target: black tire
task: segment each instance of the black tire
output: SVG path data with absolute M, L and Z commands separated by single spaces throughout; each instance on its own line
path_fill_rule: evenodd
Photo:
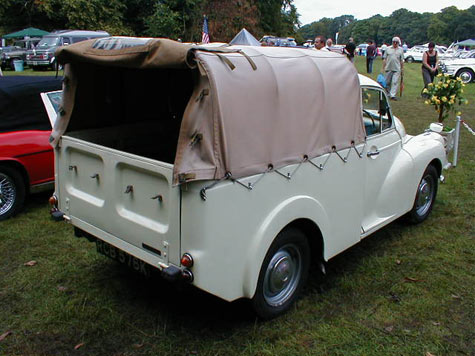
M 288 311 L 297 298 L 307 278 L 310 262 L 310 249 L 307 238 L 300 230 L 293 228 L 288 228 L 279 233 L 271 245 L 267 253 L 260 270 L 256 291 L 252 301 L 252 305 L 254 310 L 259 317 L 263 319 L 271 319 L 280 315 Z
M 411 56 L 410 56 L 406 58 L 406 62 L 409 63 L 413 63 L 414 62 L 414 58 Z
M 409 219 L 413 223 L 420 223 L 427 219 L 427 218 L 431 212 L 436 199 L 437 192 L 438 186 L 438 174 L 436 168 L 431 165 L 426 168 L 424 173 L 418 186 L 414 203 L 412 210 L 408 214 Z
M 16 214 L 21 210 L 25 199 L 26 191 L 24 180 L 19 172 L 13 168 L 4 166 L 0 166 L 0 221 L 7 219 Z
M 475 77 L 474 73 L 471 69 L 467 68 L 463 68 L 457 72 L 456 76 L 461 78 L 463 83 L 466 84 L 470 83 L 470 82 L 474 81 Z

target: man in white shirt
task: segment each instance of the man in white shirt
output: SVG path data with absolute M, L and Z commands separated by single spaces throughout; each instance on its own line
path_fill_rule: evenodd
M 387 90 L 392 100 L 397 100 L 397 91 L 399 87 L 401 75 L 402 75 L 404 60 L 404 55 L 403 50 L 400 46 L 401 42 L 398 36 L 392 39 L 392 46 L 387 48 L 383 57 L 383 72 L 384 72 L 387 85 Z
M 324 36 L 320 35 L 315 38 L 314 45 L 316 50 L 324 51 L 328 51 L 329 50 L 325 47 L 326 43 L 326 39 Z

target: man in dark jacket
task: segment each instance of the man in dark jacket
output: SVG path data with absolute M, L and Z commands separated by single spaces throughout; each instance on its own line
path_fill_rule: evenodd
M 354 42 L 352 36 L 351 38 L 350 36 L 349 41 L 345 47 L 345 49 L 344 51 L 348 58 L 351 62 L 354 62 L 354 58 L 355 54 L 356 46 Z
M 366 50 L 366 63 L 367 73 L 372 73 L 373 61 L 377 54 L 376 50 L 376 46 L 375 46 L 373 41 L 371 40 L 369 41 L 368 42 L 368 46 Z

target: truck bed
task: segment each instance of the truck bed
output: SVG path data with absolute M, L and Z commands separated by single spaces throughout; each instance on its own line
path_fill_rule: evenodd
M 179 129 L 175 126 L 180 125 L 180 120 L 169 120 L 157 122 L 144 122 L 133 124 L 126 124 L 118 126 L 100 128 L 71 132 L 66 135 L 83 141 L 92 143 L 124 152 L 140 156 L 167 163 L 173 164 L 176 152 L 176 145 Z

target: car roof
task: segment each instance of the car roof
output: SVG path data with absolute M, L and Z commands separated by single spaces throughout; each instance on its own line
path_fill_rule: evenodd
M 61 35 L 78 36 L 109 36 L 109 33 L 105 31 L 96 31 L 76 30 L 59 30 L 61 31 L 56 31 L 52 32 L 47 35 L 43 36 L 46 37 L 57 36 Z
M 358 74 L 358 77 L 360 82 L 360 86 L 371 86 L 379 88 L 382 88 L 380 84 L 377 82 L 373 80 L 373 79 L 361 74 Z

